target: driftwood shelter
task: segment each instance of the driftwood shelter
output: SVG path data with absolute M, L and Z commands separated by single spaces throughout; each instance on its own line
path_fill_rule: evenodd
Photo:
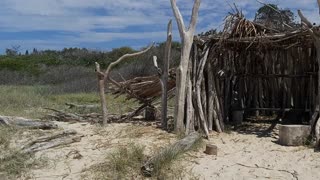
M 191 61 L 191 83 L 196 85 L 198 73 L 203 74 L 203 78 L 200 83 L 201 105 L 203 109 L 204 117 L 208 124 L 209 130 L 215 129 L 219 130 L 223 130 L 224 124 L 241 120 L 239 116 L 257 114 L 270 115 L 274 112 L 294 112 L 296 116 L 299 116 L 301 121 L 297 120 L 287 123 L 308 123 L 312 116 L 316 111 L 318 88 L 318 66 L 316 56 L 316 49 L 311 36 L 307 30 L 301 28 L 280 32 L 246 20 L 241 14 L 228 16 L 224 33 L 216 36 L 204 36 L 195 38 Z M 210 119 L 219 119 L 218 123 L 212 123 Z M 203 73 L 199 71 L 201 64 L 204 64 Z
M 202 131 L 207 137 L 210 131 L 224 132 L 226 124 L 237 124 L 247 117 L 253 115 L 277 116 L 282 119 L 288 117 L 285 123 L 290 124 L 306 124 L 311 126 L 312 132 L 319 140 L 319 133 L 316 127 L 319 116 L 319 58 L 317 43 L 319 39 L 317 35 L 318 27 L 315 27 L 298 11 L 303 23 L 301 27 L 289 28 L 284 31 L 269 28 L 248 20 L 239 12 L 229 15 L 226 19 L 225 26 L 222 32 L 218 34 L 210 34 L 199 36 L 194 36 L 191 46 L 190 55 L 187 65 L 187 71 L 179 66 L 168 83 L 170 92 L 176 86 L 176 94 L 175 121 L 182 121 L 183 129 L 180 122 L 175 122 L 175 127 L 179 132 L 184 131 L 186 135 L 196 131 Z M 117 93 L 127 93 L 129 98 L 136 98 L 146 106 L 157 97 L 161 96 L 161 82 L 157 76 L 132 79 L 118 84 L 122 86 Z M 173 11 L 175 12 L 177 21 L 181 26 L 180 36 L 187 36 L 181 39 L 192 38 L 185 29 L 174 0 L 172 0 Z M 195 1 L 191 19 L 196 19 L 200 1 Z M 181 86 L 181 73 L 186 73 L 184 86 Z M 186 95 L 180 97 L 182 87 Z M 192 20 L 190 26 L 194 28 L 195 24 Z M 186 58 L 181 56 L 181 61 Z M 174 78 L 179 79 L 175 83 Z

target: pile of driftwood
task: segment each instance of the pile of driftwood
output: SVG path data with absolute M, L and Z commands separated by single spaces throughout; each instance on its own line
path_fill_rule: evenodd
M 121 82 L 119 82 L 120 87 L 116 89 L 112 94 L 121 95 L 125 94 L 127 97 L 127 99 L 135 99 L 142 103 L 148 104 L 161 96 L 162 92 L 162 89 L 160 80 L 159 76 L 155 75 L 154 76 L 142 77 L 137 77 L 133 79 Z M 175 88 L 175 75 L 173 69 L 170 73 L 168 84 L 168 91 L 169 91 Z

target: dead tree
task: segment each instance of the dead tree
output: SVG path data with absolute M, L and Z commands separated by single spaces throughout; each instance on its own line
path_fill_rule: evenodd
M 165 55 L 164 60 L 163 67 L 161 70 L 158 66 L 157 59 L 155 55 L 154 58 L 154 65 L 156 68 L 159 74 L 161 86 L 162 93 L 161 100 L 161 123 L 162 129 L 167 129 L 167 105 L 168 91 L 168 87 L 169 69 L 171 56 L 172 36 L 172 20 L 170 20 L 168 24 L 167 31 L 167 39 L 165 49 Z
M 298 15 L 300 16 L 303 26 L 306 27 L 313 38 L 315 47 L 316 47 L 316 53 L 317 51 L 316 57 L 318 64 L 319 68 L 320 66 L 320 30 L 319 26 L 315 26 L 304 16 L 300 10 L 298 10 Z M 314 122 L 315 123 L 310 125 L 313 127 L 315 127 L 314 132 L 315 132 L 316 142 L 316 146 L 320 146 L 320 118 L 318 118 L 318 120 Z M 319 106 L 320 104 L 320 69 L 318 72 L 318 100 L 317 102 Z M 320 13 L 320 0 L 317 0 L 319 11 L 319 15 Z
M 175 123 L 175 133 L 183 133 L 185 128 L 184 123 L 185 114 L 184 116 L 185 109 L 186 89 L 188 77 L 188 70 L 190 54 L 191 48 L 193 43 L 193 39 L 196 27 L 196 23 L 198 18 L 198 12 L 200 5 L 201 0 L 195 0 L 193 8 L 192 13 L 190 24 L 188 28 L 185 27 L 184 21 L 179 9 L 176 4 L 176 0 L 171 0 L 171 4 L 174 15 L 176 19 L 180 35 L 182 45 L 181 58 L 180 64 L 177 69 L 176 76 L 176 94 L 175 115 L 174 119 Z
M 109 74 L 110 74 L 112 68 L 124 60 L 130 57 L 133 57 L 141 55 L 149 51 L 154 45 L 154 43 L 144 50 L 134 53 L 130 54 L 126 54 L 121 57 L 117 60 L 113 62 L 110 64 L 105 72 L 102 72 L 100 68 L 100 66 L 96 61 L 96 69 L 98 77 L 99 83 L 99 91 L 101 102 L 102 111 L 103 115 L 103 124 L 107 124 L 108 122 L 108 116 L 107 105 L 105 95 L 105 81 L 108 80 L 115 85 L 115 86 L 120 87 L 120 84 L 110 78 Z

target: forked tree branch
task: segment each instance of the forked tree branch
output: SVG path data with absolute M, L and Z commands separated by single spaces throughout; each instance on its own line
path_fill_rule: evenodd
M 201 0 L 195 0 L 194 5 L 192 10 L 192 14 L 189 27 L 188 30 L 189 32 L 190 30 L 191 34 L 194 34 L 197 21 L 198 17 L 198 11 L 200 7 Z
M 134 53 L 130 54 L 126 54 L 124 55 L 114 62 L 113 62 L 110 64 L 105 72 L 105 78 L 108 78 L 109 76 L 109 74 L 112 68 L 118 64 L 125 59 L 126 59 L 130 57 L 134 57 L 145 53 L 151 49 L 154 45 L 156 43 L 152 43 L 149 47 L 144 50 Z
M 174 15 L 176 18 L 177 23 L 180 34 L 180 37 L 184 37 L 183 36 L 186 31 L 183 18 L 178 7 L 177 8 L 176 0 L 169 0 L 171 1 L 171 5 L 173 10 Z

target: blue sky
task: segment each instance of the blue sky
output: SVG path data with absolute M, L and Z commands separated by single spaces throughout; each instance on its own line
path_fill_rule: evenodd
M 146 46 L 152 41 L 159 42 L 166 40 L 166 26 L 169 19 L 173 18 L 172 12 L 170 4 L 170 0 L 0 0 L 0 53 L 3 53 L 6 48 L 16 45 L 21 45 L 21 51 L 34 48 L 41 49 L 61 49 L 65 47 L 82 47 L 91 49 L 106 50 L 123 46 L 129 46 L 136 49 Z M 252 19 L 256 10 L 262 5 L 255 0 L 202 0 L 197 28 L 197 32 L 202 32 L 214 28 L 222 28 L 223 19 L 231 9 L 228 4 L 236 3 L 243 12 L 247 18 Z M 299 9 L 303 10 L 304 14 L 313 22 L 319 22 L 319 18 L 316 0 L 260 0 L 266 3 L 273 3 L 282 8 L 288 8 L 295 12 Z M 193 3 L 193 0 L 177 0 L 177 3 L 184 17 L 187 24 Z M 179 36 L 176 25 L 174 20 L 174 39 L 179 41 Z

